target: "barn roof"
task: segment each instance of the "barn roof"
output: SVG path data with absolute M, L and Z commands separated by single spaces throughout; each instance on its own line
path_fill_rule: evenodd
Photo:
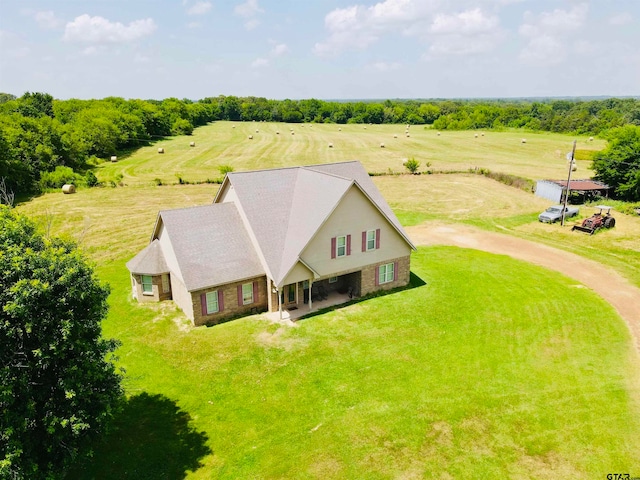
M 575 191 L 607 190 L 611 188 L 604 183 L 599 181 L 588 179 L 580 179 L 576 180 L 571 180 L 569 187 L 570 190 Z M 567 185 L 567 180 L 544 180 L 544 181 L 553 183 L 565 189 Z

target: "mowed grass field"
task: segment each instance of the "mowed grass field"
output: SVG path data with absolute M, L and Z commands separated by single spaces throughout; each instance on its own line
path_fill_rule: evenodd
M 132 300 L 125 262 L 147 244 L 158 210 L 210 203 L 219 187 L 210 184 L 154 186 L 154 177 L 175 184 L 178 174 L 190 182 L 215 177 L 220 164 L 231 164 L 236 170 L 360 159 L 369 171 L 402 170 L 401 161 L 393 166 L 383 163 L 392 146 L 368 148 L 374 126 L 315 125 L 301 127 L 362 138 L 348 151 L 325 148 L 329 137 L 287 153 L 278 142 L 290 140 L 287 125 L 224 123 L 197 130 L 195 135 L 164 141 L 165 155 L 156 154 L 157 145 L 146 147 L 117 163 L 103 163 L 97 174 L 103 180 L 122 172 L 126 187 L 81 189 L 75 195 L 47 194 L 17 207 L 53 233 L 73 237 L 96 263 L 99 277 L 111 285 L 110 312 L 104 324 L 105 335 L 121 339 L 118 362 L 126 371 L 127 405 L 91 461 L 75 470 L 71 478 L 507 478 L 601 478 L 612 472 L 636 472 L 640 461 L 640 363 L 623 320 L 597 296 L 564 276 L 505 257 L 446 247 L 419 248 L 412 261 L 414 288 L 371 299 L 298 322 L 295 327 L 274 324 L 257 315 L 210 328 L 193 328 L 171 302 L 141 306 Z M 637 282 L 639 223 L 626 215 L 614 230 L 589 237 L 537 222 L 537 215 L 549 202 L 477 175 L 402 175 L 372 178 L 405 225 L 427 221 L 462 222 L 550 242 L 588 256 L 616 250 L 601 260 Z M 514 144 L 511 156 L 525 146 L 532 156 L 515 160 L 511 170 L 506 155 L 476 166 L 536 178 L 516 170 L 529 163 L 545 168 L 544 151 L 571 147 L 572 137 L 555 135 L 527 136 L 527 145 Z M 255 159 L 232 141 L 218 142 L 226 157 L 199 152 L 204 133 L 226 127 L 232 140 L 238 132 L 273 129 L 272 144 L 265 143 L 263 156 Z M 489 133 L 475 140 L 472 132 L 455 132 L 474 141 L 521 139 L 522 133 Z M 458 152 L 441 150 L 442 169 L 457 169 Z M 173 157 L 171 143 L 185 146 L 182 153 Z M 419 127 L 411 126 L 411 140 Z M 303 138 L 296 126 L 294 138 Z M 567 165 L 562 157 L 558 172 Z
M 230 165 L 238 171 L 350 160 L 360 160 L 369 172 L 404 171 L 403 160 L 412 157 L 421 162 L 423 171 L 429 161 L 432 170 L 466 170 L 470 168 L 485 168 L 533 179 L 548 178 L 566 178 L 567 170 L 566 153 L 571 151 L 573 138 L 565 135 L 545 133 L 500 132 L 446 131 L 441 132 L 414 125 L 409 128 L 409 138 L 405 133 L 406 125 L 368 125 L 298 124 L 247 122 L 216 122 L 196 130 L 192 136 L 169 138 L 137 150 L 130 162 L 125 155 L 119 163 L 104 163 L 96 172 L 100 180 L 111 180 L 121 173 L 126 184 L 150 184 L 157 178 L 166 183 L 176 183 L 178 173 L 187 181 L 196 182 L 219 177 L 218 169 L 219 165 Z M 592 151 L 604 148 L 605 142 L 597 138 L 590 142 L 588 137 L 577 137 L 578 149 Z M 577 160 L 578 176 L 589 177 L 588 161 Z M 158 147 L 164 148 L 165 154 L 157 154 Z M 520 143 L 525 136 L 527 143 Z M 188 146 L 193 140 L 195 147 Z

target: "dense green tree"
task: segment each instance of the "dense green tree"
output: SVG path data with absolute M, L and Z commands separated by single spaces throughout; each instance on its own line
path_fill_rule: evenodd
M 0 479 L 44 479 L 60 477 L 70 463 L 86 452 L 91 439 L 103 429 L 122 395 L 119 375 L 109 357 L 117 347 L 117 341 L 104 339 L 101 333 L 101 323 L 107 312 L 108 288 L 99 282 L 91 267 L 70 242 L 42 237 L 32 222 L 5 206 L 0 206 Z
M 613 129 L 607 133 L 606 137 L 609 143 L 606 149 L 596 154 L 593 161 L 593 168 L 596 173 L 596 179 L 603 181 L 614 188 L 615 195 L 621 199 L 633 201 L 640 200 L 640 126 L 628 125 L 623 127 Z

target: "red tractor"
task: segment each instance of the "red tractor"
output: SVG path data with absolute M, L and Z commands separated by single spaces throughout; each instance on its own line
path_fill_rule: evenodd
M 573 226 L 572 230 L 577 230 L 585 232 L 591 235 L 601 228 L 613 228 L 615 225 L 615 218 L 611 216 L 611 211 L 612 207 L 600 205 L 602 206 L 596 206 L 597 212 L 583 221 L 581 225 L 577 225 Z

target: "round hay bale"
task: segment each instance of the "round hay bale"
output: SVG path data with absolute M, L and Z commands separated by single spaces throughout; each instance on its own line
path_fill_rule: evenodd
M 117 156 L 114 155 L 110 157 L 111 162 L 117 162 Z
M 329 148 L 333 148 L 333 143 L 329 143 L 328 146 Z
M 365 131 L 367 128 L 365 125 L 364 127 Z
M 576 162 L 572 163 L 571 168 L 571 169 L 574 173 L 577 169 L 577 165 L 574 163 Z
M 395 134 L 394 133 L 393 138 L 397 138 L 397 134 Z
M 440 136 L 441 133 L 439 132 L 437 132 L 437 136 Z
M 259 133 L 259 130 L 257 129 L 256 128 L 255 133 Z
M 75 185 L 71 184 L 64 184 L 62 188 L 62 193 L 67 194 L 72 194 L 76 192 L 76 190 Z
M 338 127 L 338 131 L 341 131 L 343 129 L 339 128 Z
M 166 153 L 164 151 L 164 148 L 160 147 L 157 149 L 157 152 L 160 154 Z
M 235 129 L 237 127 L 235 125 L 231 125 L 233 126 L 231 127 Z
M 410 137 L 410 134 L 408 133 L 406 133 L 406 137 Z
M 484 136 L 484 132 L 483 133 L 482 131 L 481 136 Z
M 253 139 L 253 135 L 249 135 L 248 138 L 248 139 L 252 140 L 250 139 Z
M 281 133 L 278 131 L 275 132 L 277 136 L 278 135 Z
M 380 148 L 385 148 L 385 144 L 384 143 L 380 143 Z
M 478 134 L 476 134 L 478 133 L 474 134 L 474 138 L 478 138 Z
M 296 133 L 293 131 L 291 131 L 291 135 L 294 135 Z
M 524 144 L 526 143 L 526 139 L 524 137 L 522 140 L 521 138 L 521 143 Z
M 190 142 L 190 147 L 195 147 L 195 142 L 193 141 Z
M 594 140 L 594 137 L 589 137 L 589 140 L 590 142 Z

